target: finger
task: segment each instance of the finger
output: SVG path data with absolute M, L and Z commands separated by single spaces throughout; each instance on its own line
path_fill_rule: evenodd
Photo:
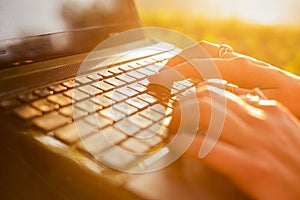
M 173 67 L 180 64 L 185 62 L 188 60 L 196 58 L 200 59 L 203 58 L 219 58 L 220 45 L 212 43 L 206 41 L 202 41 L 197 44 L 192 46 L 185 49 L 180 53 L 169 60 L 167 63 L 160 71 L 163 71 L 171 67 Z M 269 66 L 269 64 L 265 62 L 261 61 L 258 60 L 249 56 L 244 55 L 234 52 L 230 52 L 225 55 L 221 58 L 232 58 L 241 57 L 247 59 L 255 64 L 261 65 L 264 66 Z
M 220 45 L 219 45 L 205 41 L 202 41 L 197 44 L 192 46 L 185 49 L 180 53 L 169 60 L 164 67 L 160 69 L 160 72 L 168 69 L 192 59 L 201 59 L 216 58 L 220 58 L 219 55 Z M 229 54 L 226 54 L 226 58 L 230 58 L 237 57 L 231 53 L 227 53 Z
M 216 44 L 205 41 L 202 41 L 198 44 L 201 46 L 205 49 L 212 59 L 213 58 L 219 58 L 219 53 L 221 45 Z M 238 58 L 238 57 L 247 59 L 255 64 L 256 64 L 264 66 L 269 66 L 269 64 L 265 62 L 261 61 L 258 60 L 252 57 L 248 56 L 235 52 L 230 52 L 232 53 L 228 53 L 223 57 L 221 58 Z
M 196 58 L 210 58 L 212 57 L 210 53 L 211 51 L 211 49 L 215 48 L 215 45 L 211 43 L 205 42 L 201 42 L 198 44 L 196 44 L 192 46 L 185 49 L 177 55 L 170 59 L 163 68 L 160 69 L 160 72 L 173 67 L 180 64 L 188 61 L 189 60 Z
M 236 95 L 245 95 L 250 93 L 254 93 L 254 91 L 253 90 L 241 88 L 236 85 L 230 83 L 226 83 L 228 82 L 224 80 L 220 80 L 210 79 L 206 81 L 203 83 L 211 86 L 216 87 L 220 89 L 223 89 L 232 93 Z
M 171 77 L 175 70 L 177 74 L 182 74 L 181 78 L 192 78 L 197 78 L 202 81 L 209 79 L 223 79 L 242 88 L 251 89 L 258 87 L 261 89 L 267 89 L 276 88 L 280 87 L 280 81 L 276 81 L 275 77 L 278 77 L 277 71 L 261 65 L 252 63 L 248 59 L 242 58 L 235 58 L 231 59 L 197 59 L 189 60 L 189 62 L 182 63 L 172 68 L 170 68 L 160 73 L 149 77 L 149 82 L 159 80 L 163 83 L 165 79 L 169 82 L 176 81 L 180 78 L 178 77 Z M 273 77 L 275 81 L 269 81 L 266 77 Z
M 192 143 L 185 153 L 190 156 L 196 158 L 200 159 L 199 158 L 203 161 L 207 163 L 214 161 L 215 165 L 220 164 L 218 170 L 219 171 L 228 171 L 228 169 L 224 169 L 225 165 L 229 168 L 236 168 L 231 166 L 236 166 L 235 164 L 241 165 L 241 149 L 233 145 L 232 145 L 220 140 L 214 147 L 210 153 L 207 156 L 203 157 L 199 157 L 199 153 L 201 150 L 201 146 L 202 148 L 205 138 L 205 136 L 201 135 L 197 135 L 197 137 L 193 138 L 193 142 Z M 190 140 L 191 135 L 187 134 L 183 134 L 180 139 L 183 140 Z M 215 168 L 218 167 L 217 165 Z
M 189 78 L 195 78 L 200 80 L 213 79 L 221 79 L 221 76 L 215 63 L 216 60 L 212 59 L 193 59 L 186 62 L 182 63 L 173 67 L 160 72 L 159 74 L 155 74 L 148 77 L 149 82 L 157 83 L 163 85 L 171 85 L 172 87 L 173 82 Z
M 245 176 L 245 172 L 247 172 L 253 165 L 253 159 L 250 159 L 247 154 L 239 148 L 230 144 L 226 143 L 222 141 L 218 141 L 218 142 L 207 156 L 200 158 L 202 163 L 203 163 L 215 170 L 233 179 L 233 180 L 237 180 L 241 175 Z M 193 142 L 186 152 L 185 151 L 186 155 L 196 158 L 199 158 L 199 152 L 205 138 L 201 135 L 194 138 Z M 189 135 L 185 135 L 180 139 L 185 140 L 183 139 L 189 140 L 188 136 Z
M 219 55 L 219 53 L 221 45 L 216 44 L 206 41 L 203 41 L 199 42 L 199 45 L 205 49 L 207 51 L 211 58 L 220 58 Z M 232 58 L 237 56 L 232 52 L 233 53 L 228 53 L 221 58 Z
M 252 135 L 248 133 L 250 130 L 244 131 L 247 127 L 251 127 L 256 119 L 256 115 L 262 111 L 251 106 L 238 97 L 229 92 L 217 90 L 210 87 L 209 90 L 205 89 L 202 91 L 197 91 L 197 101 L 193 100 L 190 96 L 188 96 L 181 100 L 178 105 L 175 106 L 172 116 L 173 118 L 169 128 L 174 135 L 178 132 L 189 132 L 198 128 L 199 127 L 207 132 L 207 136 L 211 138 L 220 139 L 239 146 L 243 146 L 248 145 Z M 195 123 L 199 118 L 199 122 Z
M 234 55 L 233 57 L 239 58 L 243 58 L 249 60 L 249 62 L 253 62 L 251 63 L 255 64 L 267 67 L 271 66 L 270 64 L 263 61 L 258 60 L 252 57 L 244 55 L 237 53 L 234 52 L 233 55 Z
M 258 88 L 254 88 L 253 90 L 253 94 L 257 95 L 261 98 L 259 99 L 266 100 L 268 99 L 266 95 Z
M 199 85 L 201 88 L 201 85 L 205 84 L 216 87 L 220 89 L 223 89 L 232 93 L 239 96 L 249 95 L 253 96 L 257 96 L 258 100 L 263 99 L 265 99 L 266 101 L 267 98 L 263 92 L 258 88 L 255 88 L 251 90 L 249 89 L 241 88 L 236 85 L 229 83 L 226 82 L 228 81 L 220 80 L 214 80 L 211 79 L 201 83 Z

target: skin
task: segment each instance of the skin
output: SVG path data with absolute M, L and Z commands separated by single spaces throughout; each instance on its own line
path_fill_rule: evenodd
M 252 90 L 256 88 L 260 89 L 269 99 L 277 100 L 290 109 L 293 114 L 299 118 L 300 118 L 300 93 L 294 91 L 300 91 L 300 79 L 299 77 L 272 66 L 266 63 L 247 56 L 236 53 L 227 54 L 225 58 L 218 58 L 219 45 L 214 44 L 203 41 L 196 45 L 184 50 L 178 55 L 174 57 L 161 69 L 159 74 L 153 75 L 149 77 L 150 82 L 154 82 L 166 85 L 171 85 L 174 81 L 186 78 L 198 78 L 202 81 L 208 77 L 201 77 L 198 71 L 208 71 L 207 68 L 211 68 L 213 63 L 221 75 L 217 78 L 221 78 L 233 84 L 245 89 Z M 200 70 L 195 70 L 195 66 L 199 66 Z M 179 76 L 174 75 L 172 74 L 179 74 Z
M 218 46 L 205 42 L 201 42 L 198 47 L 192 47 L 186 50 L 185 60 L 178 56 L 170 60 L 160 73 L 149 78 L 154 83 L 163 80 L 171 82 L 172 78 L 179 79 L 179 77 L 166 76 L 163 72 L 174 70 L 185 78 L 196 77 L 203 80 L 202 76 L 197 74 L 190 61 L 196 59 L 202 66 L 209 63 L 204 55 L 187 57 L 193 48 L 205 48 L 211 58 L 209 62 L 213 61 L 220 72 L 222 78 L 243 88 L 232 86 L 216 84 L 199 84 L 196 93 L 197 99 L 196 103 L 200 111 L 200 118 L 198 127 L 207 131 L 210 123 L 212 108 L 216 109 L 218 113 L 225 113 L 225 121 L 219 137 L 212 150 L 204 157 L 199 154 L 204 143 L 214 139 L 208 135 L 197 134 L 193 143 L 187 151 L 187 155 L 200 159 L 200 161 L 228 177 L 243 191 L 254 199 L 300 199 L 299 187 L 300 183 L 300 136 L 300 124 L 298 119 L 300 115 L 299 103 L 300 98 L 299 93 L 299 78 L 252 58 L 235 53 L 230 54 L 225 58 L 217 58 Z M 188 109 L 191 104 L 188 96 L 179 101 L 173 112 L 173 119 L 169 129 L 175 129 L 180 122 L 181 107 Z M 238 95 L 248 93 L 260 97 L 254 101 L 247 102 Z M 217 92 L 216 87 L 227 89 L 231 92 Z M 185 134 L 180 136 L 182 140 L 186 140 L 190 135 Z M 191 114 L 186 122 L 193 121 L 193 115 Z M 222 102 L 226 100 L 225 109 Z

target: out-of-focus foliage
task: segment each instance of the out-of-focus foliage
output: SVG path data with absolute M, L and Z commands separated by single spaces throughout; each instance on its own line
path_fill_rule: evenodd
M 177 14 L 163 14 L 156 12 L 141 11 L 140 16 L 143 26 L 147 26 L 164 27 L 181 32 L 191 37 L 196 40 L 205 40 L 217 43 L 226 43 L 232 46 L 236 51 L 259 59 L 267 62 L 296 74 L 300 75 L 300 27 L 279 25 L 263 25 L 246 23 L 236 19 L 216 20 L 206 19 L 202 17 L 181 16 Z

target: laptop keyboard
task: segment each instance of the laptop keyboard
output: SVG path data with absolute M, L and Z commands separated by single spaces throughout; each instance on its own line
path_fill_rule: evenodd
M 147 91 L 148 82 L 147 76 L 154 74 L 162 67 L 173 54 L 167 52 L 147 58 L 124 64 L 118 65 L 99 71 L 83 75 L 79 77 L 51 85 L 18 95 L 17 97 L 5 100 L 0 102 L 0 106 L 7 109 L 16 116 L 30 125 L 28 126 L 37 128 L 45 134 L 56 139 L 69 146 L 78 150 L 83 153 L 99 158 L 110 165 L 123 167 L 128 165 L 135 160 L 134 154 L 123 155 L 123 151 L 110 148 L 112 145 L 116 145 L 127 151 L 135 153 L 146 153 L 151 151 L 163 143 L 167 137 L 166 128 L 171 119 L 170 115 L 172 111 L 172 99 L 166 102 L 161 102 L 157 98 Z M 172 91 L 172 95 L 185 95 L 195 89 L 193 84 L 187 80 L 183 80 L 175 83 Z

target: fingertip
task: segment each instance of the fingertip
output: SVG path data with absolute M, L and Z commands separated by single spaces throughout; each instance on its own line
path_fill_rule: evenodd
M 214 43 L 209 42 L 206 40 L 202 40 L 197 44 L 202 45 L 212 45 Z
M 170 59 L 169 60 L 166 64 L 166 65 L 161 68 L 160 71 L 163 71 L 170 68 L 171 67 L 173 67 L 179 64 L 186 62 L 186 59 L 184 58 L 180 55 L 177 55 L 175 56 Z
M 154 75 L 150 75 L 147 77 L 149 82 L 150 82 L 150 83 L 155 81 L 157 74 L 152 74 Z

